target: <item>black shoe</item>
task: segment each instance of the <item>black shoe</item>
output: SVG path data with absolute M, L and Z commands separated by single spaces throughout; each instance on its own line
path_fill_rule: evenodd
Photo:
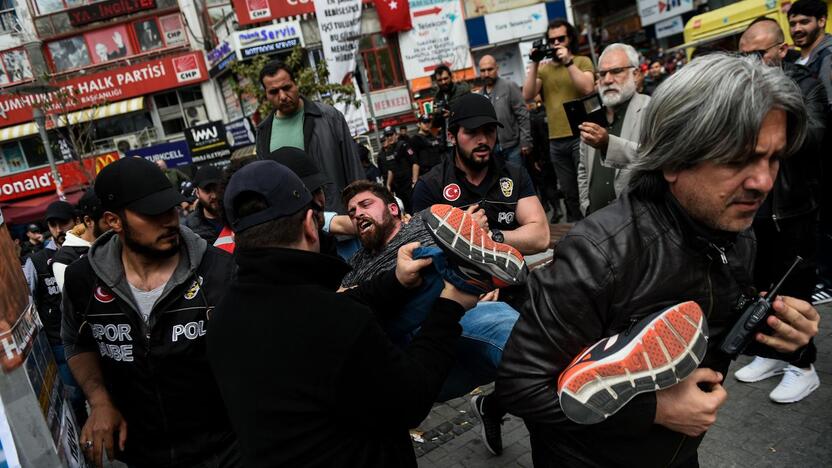
M 481 423 L 482 428 L 481 435 L 484 445 L 493 455 L 498 456 L 502 454 L 503 449 L 502 444 L 501 433 L 502 415 L 498 418 L 493 418 L 483 412 L 484 395 L 475 395 L 471 400 L 471 405 L 474 413 Z

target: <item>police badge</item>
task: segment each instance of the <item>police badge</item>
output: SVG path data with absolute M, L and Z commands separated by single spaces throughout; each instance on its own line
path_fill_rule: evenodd
M 506 177 L 502 177 L 499 182 L 500 186 L 502 192 L 505 197 L 510 197 L 513 192 L 513 179 Z

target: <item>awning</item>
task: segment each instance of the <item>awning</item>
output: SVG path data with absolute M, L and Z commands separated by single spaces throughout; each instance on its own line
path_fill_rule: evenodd
M 144 102 L 144 97 L 138 97 L 105 105 L 73 112 L 65 116 L 59 117 L 58 122 L 59 128 L 65 126 L 68 120 L 71 124 L 76 124 L 142 110 Z M 35 134 L 39 131 L 35 122 L 29 122 L 0 129 L 0 142 L 16 139 Z
M 49 204 L 59 199 L 56 193 L 51 193 L 44 195 L 36 196 L 31 198 L 0 203 L 0 208 L 6 223 L 13 224 L 24 224 L 41 221 Z M 69 193 L 65 193 L 66 201 L 74 205 L 76 205 L 84 193 L 82 189 L 77 189 L 73 192 Z

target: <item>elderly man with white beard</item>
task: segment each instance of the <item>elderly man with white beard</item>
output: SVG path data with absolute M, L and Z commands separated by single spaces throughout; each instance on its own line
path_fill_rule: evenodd
M 638 53 L 631 45 L 615 43 L 606 47 L 600 57 L 596 85 L 602 101 L 606 108 L 608 128 L 587 121 L 580 125 L 580 156 L 577 174 L 581 209 L 585 217 L 615 201 L 627 186 L 630 176 L 629 166 L 635 159 L 641 125 L 641 112 L 650 102 L 650 97 L 636 92 L 637 77 L 640 73 Z

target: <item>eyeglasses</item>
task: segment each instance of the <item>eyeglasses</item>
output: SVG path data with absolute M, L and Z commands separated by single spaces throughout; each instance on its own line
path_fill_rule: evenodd
M 567 40 L 568 35 L 560 35 L 562 36 L 550 37 L 548 39 L 548 43 L 550 44 L 563 43 Z
M 627 70 L 636 67 L 632 66 L 624 66 L 626 67 L 621 67 L 604 70 L 599 70 L 596 74 L 597 79 L 604 79 L 607 74 L 610 74 L 615 77 L 620 75 Z
M 742 52 L 740 53 L 744 56 L 756 56 L 760 58 L 764 57 L 767 51 L 773 48 L 781 46 L 784 42 L 778 42 L 766 48 L 762 49 L 753 50 Z

